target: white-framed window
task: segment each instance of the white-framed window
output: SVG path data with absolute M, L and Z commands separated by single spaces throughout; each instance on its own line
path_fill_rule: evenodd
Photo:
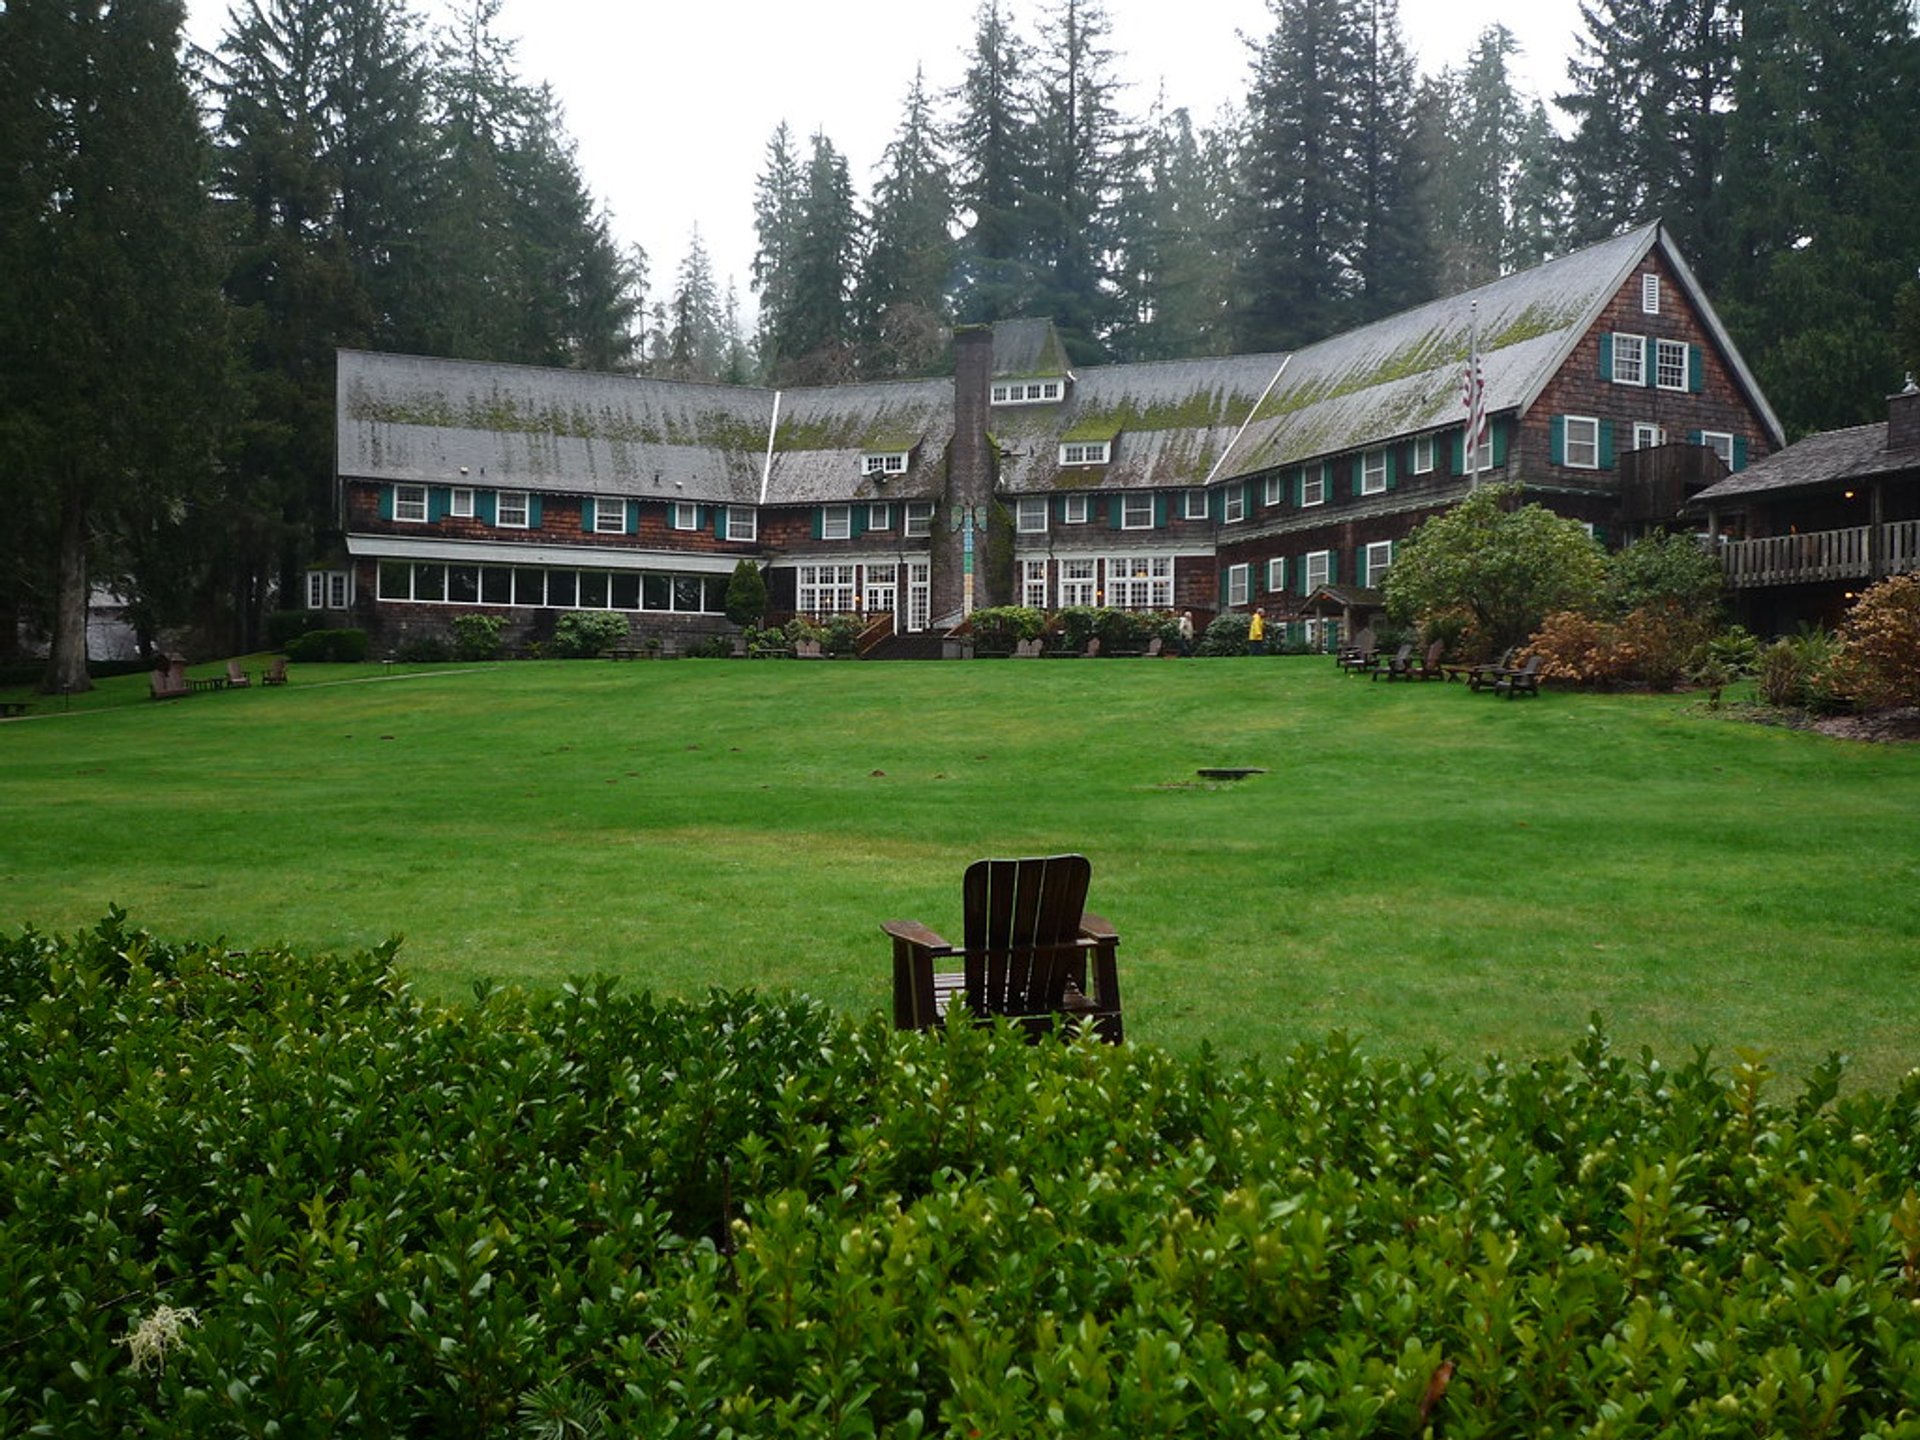
M 1285 557 L 1274 557 L 1266 561 L 1265 573 L 1266 577 L 1265 590 L 1269 592 L 1279 592 L 1285 589 Z
M 856 608 L 855 566 L 850 564 L 837 565 L 803 565 L 798 567 L 797 608 L 807 614 L 834 614 L 853 613 Z
M 725 507 L 724 533 L 727 540 L 751 542 L 757 540 L 757 511 L 752 507 L 734 505 Z
M 1060 567 L 1059 586 L 1059 603 L 1062 607 L 1077 606 L 1090 607 L 1096 604 L 1096 561 L 1092 559 L 1064 559 L 1059 562 Z
M 1646 337 L 1638 335 L 1616 334 L 1612 338 L 1611 378 L 1617 384 L 1644 386 L 1646 382 Z
M 864 567 L 864 612 L 869 615 L 895 612 L 897 607 L 897 568 L 890 563 Z
M 1637 449 L 1653 448 L 1665 444 L 1664 427 L 1646 422 L 1635 422 L 1632 428 L 1632 448 Z
M 1433 435 L 1419 436 L 1413 442 L 1411 461 L 1411 467 L 1414 474 L 1430 474 L 1436 467 L 1436 444 Z
M 415 523 L 425 523 L 428 518 L 427 486 L 422 485 L 395 485 L 393 493 L 393 518 L 396 522 Z
M 1641 308 L 1644 314 L 1655 315 L 1660 314 L 1661 296 L 1661 285 L 1658 273 L 1648 272 L 1641 275 Z
M 1022 562 L 1022 604 L 1031 608 L 1042 609 L 1047 608 L 1047 561 L 1043 559 L 1027 559 Z
M 1302 471 L 1301 490 L 1301 506 L 1310 506 L 1319 505 L 1325 502 L 1325 485 L 1324 472 L 1318 467 L 1310 467 Z
M 1591 417 L 1564 417 L 1564 436 L 1563 459 L 1567 467 L 1599 469 L 1599 421 Z
M 1490 423 L 1473 459 L 1473 467 L 1476 473 L 1483 474 L 1494 467 L 1494 455 L 1491 423 Z
M 1110 461 L 1110 441 L 1063 443 L 1060 447 L 1060 465 L 1104 465 Z
M 1048 403 L 1060 400 L 1063 392 L 1062 382 L 1058 380 L 994 383 L 990 390 L 990 403 L 998 405 Z
M 910 501 L 905 504 L 904 523 L 904 534 L 908 537 L 928 537 L 931 533 L 934 511 L 934 502 Z
M 866 527 L 869 531 L 884 531 L 892 529 L 892 504 L 868 504 Z
M 1384 493 L 1387 488 L 1387 453 L 1383 449 L 1364 453 L 1361 464 L 1361 494 L 1366 495 Z
M 1043 496 L 1019 497 L 1016 503 L 1016 528 L 1019 533 L 1030 534 L 1047 532 L 1048 499 Z
M 675 501 L 670 505 L 670 527 L 677 531 L 690 531 L 698 529 L 698 505 L 692 502 L 683 502 Z
M 907 628 L 910 633 L 924 631 L 930 623 L 930 562 L 911 562 L 907 565 L 908 579 Z
M 1687 390 L 1689 377 L 1688 348 L 1684 342 L 1661 339 L 1656 342 L 1656 383 L 1658 388 L 1672 390 Z
M 530 523 L 530 511 L 529 498 L 526 492 L 510 491 L 499 491 L 496 496 L 495 523 L 500 528 L 528 528 Z
M 1203 489 L 1191 488 L 1183 492 L 1182 517 L 1187 520 L 1206 520 L 1209 516 L 1208 493 Z
M 626 532 L 626 506 L 623 500 L 601 498 L 594 500 L 594 534 L 617 534 Z
M 1063 499 L 1063 524 L 1084 524 L 1089 522 L 1090 512 L 1089 498 L 1085 493 L 1067 494 Z
M 1224 524 L 1233 524 L 1243 522 L 1246 517 L 1246 492 L 1243 485 L 1235 484 L 1224 491 L 1222 516 Z
M 1369 588 L 1380 588 L 1393 562 L 1393 546 L 1391 541 L 1367 543 L 1363 551 L 1363 585 Z
M 1700 443 L 1713 450 L 1730 471 L 1734 468 L 1734 437 L 1731 433 L 1703 431 L 1700 436 Z
M 1230 606 L 1246 605 L 1250 597 L 1250 567 L 1247 563 L 1228 566 L 1226 603 Z
M 889 476 L 905 473 L 908 465 L 908 452 L 865 453 L 862 463 L 862 473 L 866 476 L 882 475 Z
M 847 505 L 830 505 L 822 507 L 821 518 L 821 537 L 827 540 L 846 540 L 851 538 L 851 507 Z
M 1281 475 L 1271 472 L 1263 479 L 1262 505 L 1269 507 L 1282 503 L 1283 496 Z
M 1308 553 L 1304 558 L 1302 572 L 1303 577 L 1304 593 L 1309 594 L 1328 583 L 1331 570 L 1331 551 L 1321 550 Z
M 351 608 L 353 597 L 353 572 L 349 570 L 332 570 L 328 571 L 308 571 L 306 578 L 306 608 L 312 610 L 345 610 Z
M 1152 494 L 1127 494 L 1122 497 L 1121 529 L 1151 529 L 1154 522 L 1154 507 Z
M 456 487 L 451 492 L 449 514 L 456 518 L 473 518 L 475 514 L 475 493 L 472 488 Z
M 1109 608 L 1141 610 L 1170 609 L 1173 602 L 1173 558 L 1165 555 L 1125 555 L 1109 557 L 1105 560 L 1105 603 Z

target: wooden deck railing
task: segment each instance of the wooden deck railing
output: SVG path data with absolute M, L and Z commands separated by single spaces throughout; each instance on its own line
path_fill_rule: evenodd
M 1729 542 L 1720 549 L 1729 587 L 1738 588 L 1825 581 L 1874 578 L 1875 560 L 1870 544 L 1871 526 L 1857 527 Z M 1911 520 L 1882 524 L 1878 569 L 1882 575 L 1920 569 L 1920 521 Z

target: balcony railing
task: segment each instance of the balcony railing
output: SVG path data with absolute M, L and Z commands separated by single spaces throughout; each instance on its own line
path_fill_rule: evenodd
M 1867 580 L 1920 568 L 1920 519 L 1881 525 L 1879 555 L 1874 555 L 1870 525 L 1725 543 L 1721 551 L 1729 587 L 1740 588 L 1828 581 Z

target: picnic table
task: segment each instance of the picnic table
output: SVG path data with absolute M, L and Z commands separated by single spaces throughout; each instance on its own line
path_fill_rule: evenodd
M 223 675 L 201 677 L 188 677 L 188 682 L 193 692 L 215 691 L 227 689 L 229 681 L 227 676 Z

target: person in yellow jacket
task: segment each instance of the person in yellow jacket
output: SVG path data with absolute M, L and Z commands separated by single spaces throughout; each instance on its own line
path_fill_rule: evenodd
M 1248 654 L 1257 656 L 1265 654 L 1265 620 L 1263 608 L 1255 608 L 1250 619 L 1248 634 Z

